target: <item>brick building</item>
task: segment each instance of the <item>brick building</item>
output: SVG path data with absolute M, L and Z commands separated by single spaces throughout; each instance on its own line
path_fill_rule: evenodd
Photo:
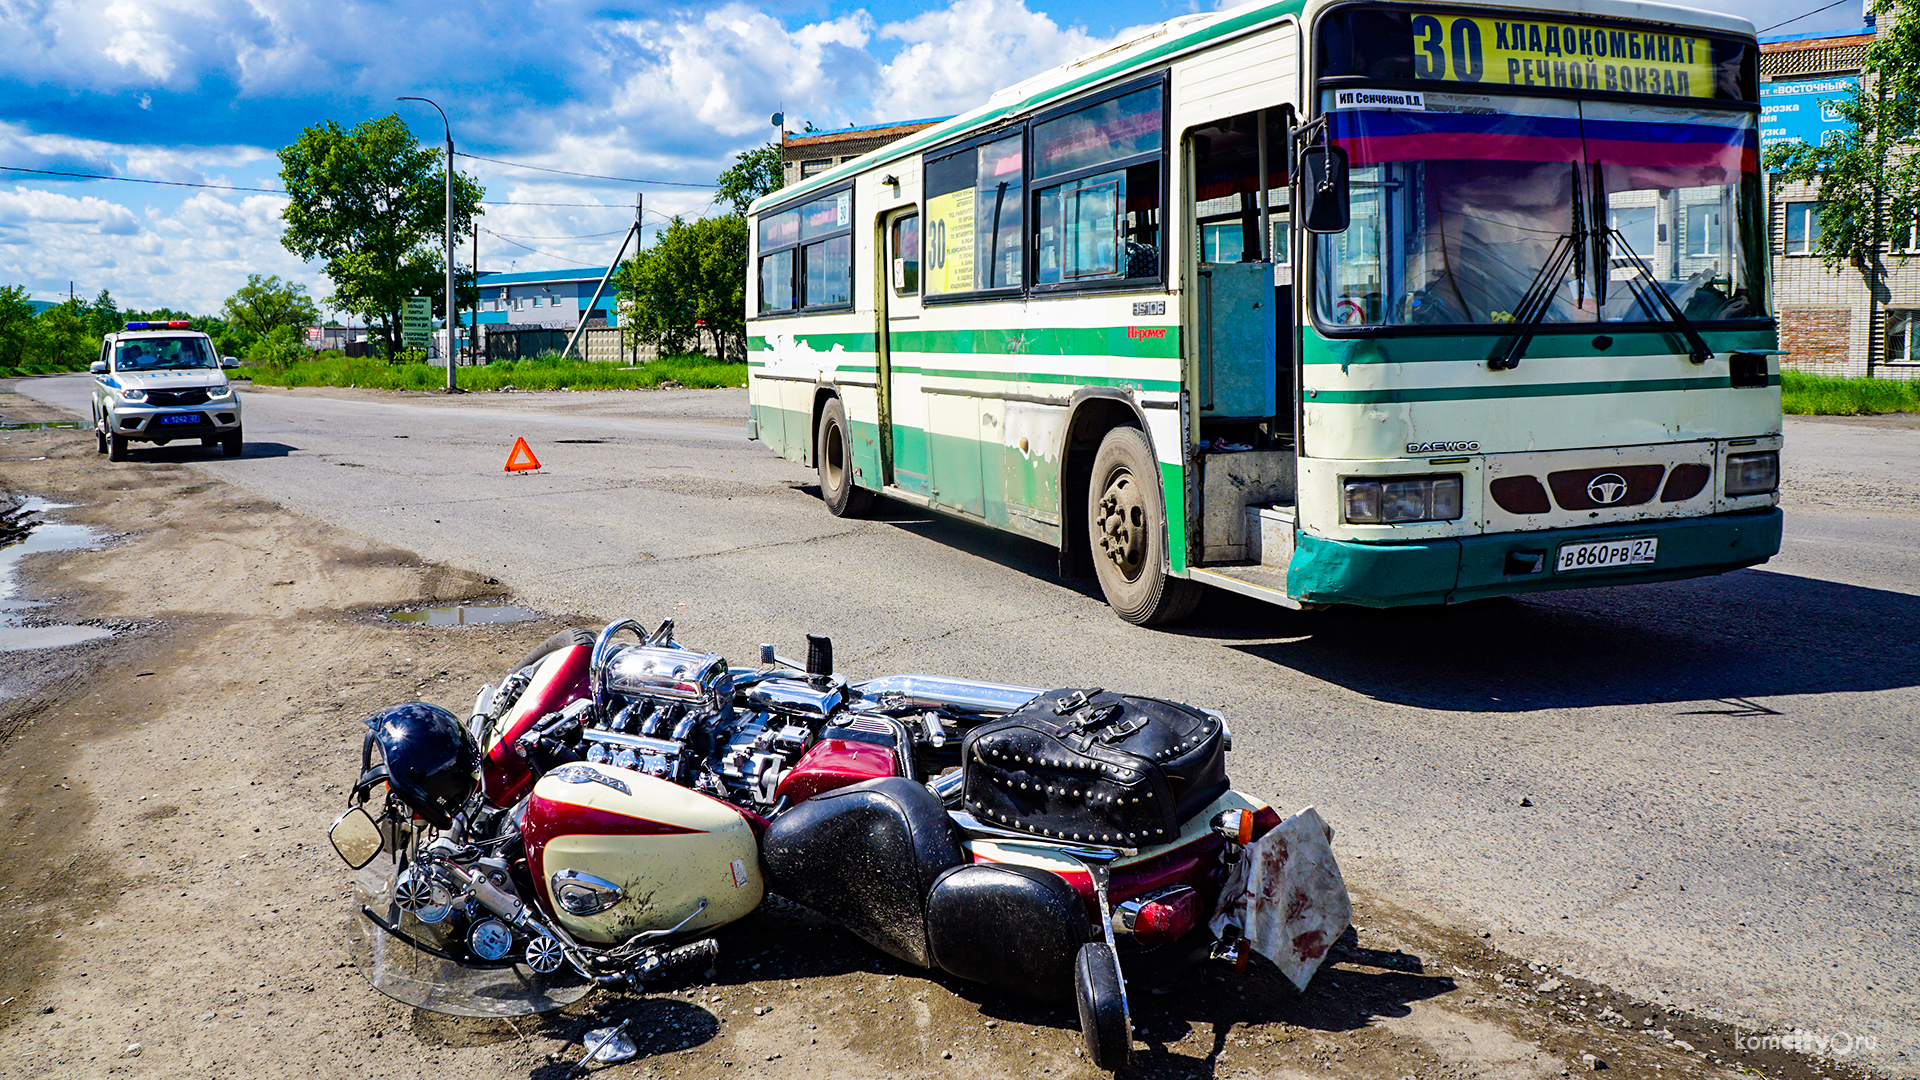
M 1920 377 L 1920 241 L 1911 222 L 1883 255 L 1884 277 L 1878 290 L 1871 289 L 1859 269 L 1848 265 L 1829 270 L 1821 256 L 1818 239 L 1818 184 L 1773 183 L 1769 176 L 1769 235 L 1774 304 L 1779 320 L 1783 365 L 1812 373 L 1909 379 Z M 1763 39 L 1761 46 L 1762 145 L 1818 140 L 1843 125 L 1820 102 L 1845 95 L 1859 80 L 1865 52 L 1877 32 L 1870 26 L 1856 32 Z
M 792 133 L 781 130 L 783 187 L 812 176 L 947 119 L 941 117 L 903 122 L 894 122 L 824 132 Z

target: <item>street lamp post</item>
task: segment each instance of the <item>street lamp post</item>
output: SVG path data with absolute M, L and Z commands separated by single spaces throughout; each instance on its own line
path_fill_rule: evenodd
M 454 345 L 458 313 L 456 297 L 453 228 L 454 222 L 453 168 L 454 147 L 446 114 L 436 103 L 424 97 L 402 96 L 397 101 L 419 101 L 430 105 L 441 115 L 446 138 L 445 228 L 446 281 L 445 285 L 448 345 L 445 358 L 447 370 L 447 393 L 456 393 L 456 359 Z

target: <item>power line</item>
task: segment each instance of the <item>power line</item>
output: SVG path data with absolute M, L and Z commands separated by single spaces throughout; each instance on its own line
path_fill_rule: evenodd
M 565 261 L 568 257 L 539 249 L 514 240 L 485 228 L 481 227 L 480 231 L 508 243 L 513 246 L 552 258 Z
M 598 238 L 614 235 L 620 235 L 628 231 L 624 229 L 592 234 L 549 236 L 537 236 L 502 234 L 492 233 L 504 239 L 533 240 L 578 240 Z
M 630 210 L 631 207 L 620 204 L 594 203 L 574 203 L 504 200 L 482 200 L 482 205 L 506 206 L 565 207 L 622 210 Z
M 631 178 L 570 171 L 522 163 L 456 151 L 455 156 L 511 167 L 554 174 L 626 183 L 665 186 L 691 187 L 708 189 L 715 188 L 716 184 Z
M 286 196 L 287 192 L 283 190 L 241 186 L 183 182 L 76 172 L 36 169 L 6 165 L 0 165 L 0 170 L 58 177 L 104 180 L 165 186 L 172 186 L 231 191 L 267 193 Z
M 90 179 L 163 186 L 172 186 L 222 191 L 265 193 L 288 197 L 285 190 L 233 185 L 222 185 L 66 171 L 37 169 L 0 164 L 0 171 L 7 171 L 63 178 Z M 502 200 L 481 200 L 482 205 L 604 209 L 625 211 L 631 208 L 621 204 Z M 650 210 L 646 212 L 664 220 L 666 216 Z M 552 237 L 543 239 L 570 239 L 574 237 Z M 594 236 L 614 235 L 605 232 Z
M 1849 3 L 1853 4 L 1854 0 L 1836 0 L 1821 8 L 1811 11 L 1758 31 L 1757 34 L 1765 34 L 1775 29 Z

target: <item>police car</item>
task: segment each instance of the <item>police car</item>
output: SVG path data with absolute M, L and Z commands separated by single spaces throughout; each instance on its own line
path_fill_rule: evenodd
M 98 450 L 114 461 L 126 460 L 129 443 L 136 441 L 164 445 L 176 440 L 199 439 L 203 447 L 219 446 L 226 457 L 240 456 L 243 446 L 241 403 L 222 367 L 227 366 L 206 334 L 192 330 L 186 321 L 126 323 L 123 331 L 105 335 L 100 358 L 90 368 L 95 380 L 92 395 L 92 415 Z

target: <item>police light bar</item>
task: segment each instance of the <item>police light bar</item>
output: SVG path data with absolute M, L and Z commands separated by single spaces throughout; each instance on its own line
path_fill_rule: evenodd
M 124 329 L 128 331 L 172 329 L 191 329 L 190 321 L 180 320 L 173 321 L 142 321 L 125 323 Z

